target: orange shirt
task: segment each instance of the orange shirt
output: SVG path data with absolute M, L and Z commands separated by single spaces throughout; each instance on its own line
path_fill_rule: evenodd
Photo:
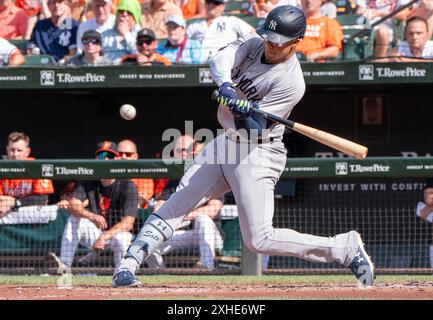
M 324 49 L 330 46 L 337 46 L 341 51 L 342 45 L 342 37 L 343 39 L 342 30 L 340 25 L 335 19 L 331 19 L 326 16 L 324 16 L 317 19 L 307 19 L 307 26 L 304 38 L 297 46 L 296 51 L 301 52 L 306 55 L 307 54 L 315 51 Z
M 0 13 L 0 37 L 8 40 L 13 39 L 20 38 L 24 38 L 25 36 L 27 26 L 28 14 L 23 10 L 17 7 L 11 2 L 10 6 Z
M 169 180 L 168 178 L 162 178 L 160 179 L 155 179 L 154 184 L 155 188 L 154 189 L 154 195 L 157 196 L 162 193 L 166 185 Z
M 190 17 L 195 16 L 198 12 L 198 0 L 188 0 L 185 4 L 181 5 L 181 9 L 183 13 L 183 15 L 185 19 L 189 19 Z
M 139 193 L 140 197 L 144 197 L 147 201 L 148 200 L 153 196 L 154 192 L 154 184 L 153 179 L 131 179 L 132 182 L 136 185 L 138 193 Z
M 54 188 L 51 180 L 47 179 L 2 179 L 0 182 L 0 195 L 4 195 L 11 196 L 17 198 L 23 198 L 32 195 L 41 195 L 54 193 Z M 35 159 L 30 157 L 25 160 L 33 160 Z

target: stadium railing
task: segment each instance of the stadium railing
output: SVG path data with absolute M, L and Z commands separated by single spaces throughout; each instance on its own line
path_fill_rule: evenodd
M 422 200 L 422 191 L 426 179 L 433 176 L 433 157 L 408 158 L 389 157 L 383 158 L 367 158 L 361 161 L 350 158 L 290 158 L 275 191 L 275 204 L 274 227 L 279 228 L 290 228 L 299 232 L 328 237 L 354 230 L 359 231 L 365 240 L 367 250 L 380 273 L 433 273 L 431 266 L 433 242 L 432 224 L 421 219 L 416 213 L 417 203 Z M 135 178 L 166 178 L 179 179 L 183 173 L 183 164 L 168 164 L 156 159 L 132 161 L 65 160 L 0 161 L 0 179 L 52 179 L 57 192 L 49 197 L 51 206 L 60 200 L 60 187 L 65 181 L 96 180 L 104 178 L 126 179 Z M 59 255 L 61 240 L 69 215 L 65 210 L 59 209 L 48 216 L 40 216 L 32 220 L 31 215 L 38 211 L 22 211 L 17 223 L 9 224 L 0 219 L 0 274 L 56 274 L 58 270 L 46 261 L 47 253 L 53 252 Z M 225 205 L 231 213 L 217 220 L 217 224 L 225 234 L 223 247 L 217 250 L 216 269 L 212 271 L 194 267 L 200 257 L 198 249 L 176 249 L 164 256 L 165 268 L 155 270 L 143 265 L 139 272 L 143 274 L 163 273 L 170 274 L 216 274 L 220 273 L 239 274 L 243 272 L 242 267 L 243 254 L 247 252 L 242 246 L 239 224 L 234 203 L 227 201 Z M 345 273 L 350 272 L 336 263 L 326 264 L 314 263 L 287 256 L 257 256 L 263 259 L 262 270 L 257 270 L 266 274 L 292 274 Z M 79 265 L 77 260 L 91 250 L 80 246 L 76 254 L 72 269 L 73 273 L 111 274 L 114 267 L 111 253 L 106 252 L 98 257 L 88 266 Z M 135 232 L 140 229 L 148 215 L 152 212 L 152 206 L 138 210 Z

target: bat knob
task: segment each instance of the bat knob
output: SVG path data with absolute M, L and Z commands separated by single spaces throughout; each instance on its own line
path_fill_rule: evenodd
M 216 100 L 218 96 L 218 90 L 214 90 L 211 96 L 212 100 Z

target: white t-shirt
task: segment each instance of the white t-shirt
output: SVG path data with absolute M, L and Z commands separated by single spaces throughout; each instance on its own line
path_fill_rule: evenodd
M 420 217 L 421 217 L 421 212 L 424 208 L 426 205 L 422 202 L 418 202 L 418 204 L 416 210 L 416 215 Z M 431 212 L 425 219 L 431 223 L 433 223 L 433 212 Z
M 11 55 L 14 51 L 18 50 L 18 48 L 10 43 L 10 42 L 2 38 L 0 38 L 0 65 L 5 66 L 9 64 L 9 60 Z
M 205 19 L 193 23 L 187 27 L 187 36 L 188 38 L 200 41 L 202 47 L 203 57 L 206 61 L 213 57 L 219 49 L 236 40 L 242 36 L 247 34 L 253 30 L 253 27 L 239 18 L 234 16 L 220 16 L 213 20 L 209 27 Z
M 114 15 L 110 15 L 106 22 L 105 23 L 101 25 L 97 23 L 95 19 L 93 19 L 80 23 L 77 33 L 77 46 L 78 52 L 81 52 L 83 47 L 82 44 L 81 40 L 84 33 L 85 32 L 93 29 L 97 31 L 101 34 L 106 30 L 110 29 L 115 25 L 115 21 L 116 17 Z
M 433 59 L 433 41 L 429 39 L 426 43 L 422 52 L 422 58 L 429 59 Z M 403 54 L 403 56 L 412 57 L 413 55 L 407 42 L 408 41 L 402 41 L 398 46 L 397 51 L 398 49 L 398 52 Z

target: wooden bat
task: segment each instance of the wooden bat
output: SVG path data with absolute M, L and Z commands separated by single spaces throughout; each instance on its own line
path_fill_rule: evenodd
M 257 112 L 265 118 L 272 121 L 283 125 L 316 141 L 354 157 L 360 160 L 364 159 L 367 155 L 368 151 L 368 148 L 359 144 L 343 138 L 321 130 L 305 125 L 271 114 L 259 109 L 254 108 L 254 112 Z M 215 90 L 212 95 L 212 99 L 216 99 L 219 91 Z

